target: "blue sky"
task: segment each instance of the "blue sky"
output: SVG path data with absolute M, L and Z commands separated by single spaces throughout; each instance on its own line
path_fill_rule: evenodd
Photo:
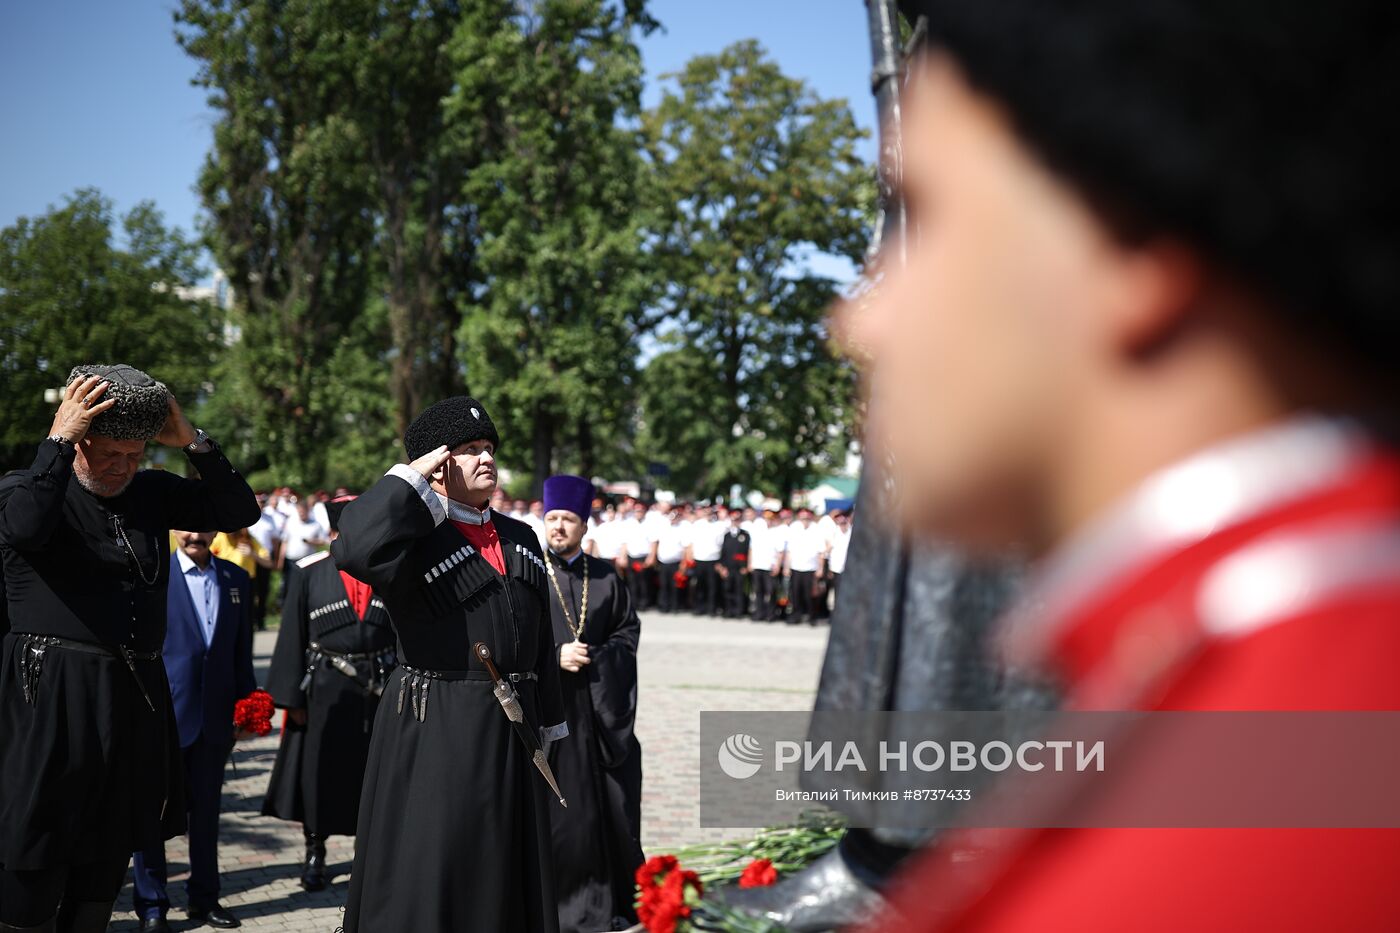
M 199 206 L 192 188 L 209 141 L 212 118 L 201 91 L 188 83 L 196 70 L 172 38 L 172 2 L 159 0 L 0 0 L 0 227 L 11 225 L 19 216 L 40 214 L 79 187 L 96 186 L 123 212 L 142 199 L 153 199 L 170 223 L 192 232 Z M 693 55 L 716 51 L 738 39 L 758 38 L 787 73 L 807 80 L 822 97 L 847 97 L 859 122 L 869 130 L 874 125 L 874 106 L 868 90 L 869 63 L 863 0 L 652 0 L 652 11 L 665 28 L 642 42 L 649 80 L 645 103 L 656 101 L 658 75 L 678 69 Z M 873 160 L 875 144 L 867 139 L 864 153 Z

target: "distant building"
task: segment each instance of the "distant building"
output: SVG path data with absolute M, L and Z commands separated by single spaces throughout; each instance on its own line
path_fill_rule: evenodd
M 821 479 L 810 489 L 797 492 L 794 497 L 797 504 L 806 506 L 819 514 L 824 514 L 829 510 L 850 508 L 855 499 L 859 486 L 858 477 L 834 476 Z

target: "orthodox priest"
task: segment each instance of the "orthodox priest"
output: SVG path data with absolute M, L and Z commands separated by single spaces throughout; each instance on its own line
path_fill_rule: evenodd
M 322 890 L 326 884 L 326 838 L 330 835 L 354 835 L 373 722 L 387 679 L 396 665 L 395 637 L 385 604 L 368 585 L 339 569 L 327 550 L 302 559 L 283 606 L 283 617 L 267 686 L 277 706 L 287 711 L 282 740 L 262 809 L 264 814 L 302 823 L 307 847 L 300 884 L 308 891 Z M 332 542 L 337 537 L 341 512 L 355 497 L 346 495 L 331 500 L 326 507 Z
M 560 933 L 585 933 L 625 929 L 635 924 L 634 874 L 644 859 L 640 843 L 641 749 L 633 730 L 637 699 L 637 652 L 640 624 L 627 588 L 609 562 L 583 553 L 581 546 L 594 487 L 586 478 L 562 474 L 545 480 L 544 495 L 548 571 L 552 590 L 551 611 L 565 710 L 572 738 L 551 748 L 550 761 L 570 808 L 552 823 Z
M 373 730 L 358 821 L 356 855 L 344 922 L 347 933 L 410 930 L 433 933 L 475 930 L 550 933 L 558 929 L 550 817 L 564 814 L 540 771 L 549 767 L 536 749 L 568 735 L 559 688 L 559 672 L 548 606 L 549 585 L 538 539 L 531 527 L 488 508 L 497 480 L 495 454 L 500 438 L 482 403 L 469 397 L 452 397 L 430 406 L 411 423 L 404 438 L 410 463 L 394 465 L 378 483 L 344 509 L 331 553 L 337 567 L 372 587 L 386 605 L 398 636 L 400 666 L 390 681 Z M 515 693 L 523 722 L 507 719 L 506 704 Z M 490 653 L 490 668 L 475 647 Z
M 73 369 L 51 427 L 31 466 L 0 479 L 0 545 L 11 630 L 4 636 L 0 676 L 0 905 L 0 931 L 101 933 L 106 927 L 132 851 L 160 845 L 184 829 L 180 745 L 161 653 L 165 635 L 170 527 L 233 530 L 254 524 L 259 514 L 253 492 L 204 432 L 194 429 L 165 385 L 129 366 L 85 366 Z M 168 471 L 139 469 L 149 440 L 185 450 L 200 479 L 186 479 Z

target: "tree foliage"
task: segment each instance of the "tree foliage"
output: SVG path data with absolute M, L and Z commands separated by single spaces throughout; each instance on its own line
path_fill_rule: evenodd
M 308 483 L 324 475 L 339 435 L 337 419 L 346 409 L 324 410 L 315 405 L 318 382 L 336 377 L 326 368 L 339 341 L 365 307 L 371 278 L 373 178 L 367 164 L 367 140 L 354 115 L 360 90 L 357 79 L 363 37 L 345 20 L 346 4 L 315 0 L 269 3 L 258 0 L 183 0 L 176 15 L 178 41 L 200 64 L 196 82 L 209 90 L 209 103 L 217 114 L 212 147 L 197 183 L 209 218 L 207 238 L 218 265 L 226 272 L 238 296 L 238 338 L 222 370 L 236 373 L 247 393 L 227 403 L 239 416 L 225 425 L 236 433 L 227 439 L 256 454 L 245 470 L 276 465 L 290 483 Z
M 168 380 L 256 485 L 363 486 L 400 456 L 403 427 L 423 406 L 466 390 L 484 399 L 503 435 L 502 459 L 518 476 L 513 492 L 535 491 L 552 471 L 641 479 L 652 460 L 670 465 L 672 488 L 714 496 L 735 483 L 785 494 L 814 473 L 841 467 L 851 418 L 852 374 L 829 348 L 822 317 L 837 290 L 828 256 L 858 260 L 868 232 L 874 180 L 854 148 L 862 135 L 844 102 L 822 100 L 748 41 L 691 61 L 648 113 L 640 108 L 643 74 L 638 39 L 656 26 L 642 0 L 179 0 L 174 27 L 215 113 L 210 150 L 197 182 L 206 213 L 204 239 L 236 296 L 228 313 L 179 297 L 198 276 L 197 249 L 143 204 L 120 222 L 96 192 L 80 192 L 66 206 L 0 234 L 0 385 L 12 401 L 0 445 L 31 447 L 48 424 L 42 396 L 79 359 L 125 359 Z
M 502 128 L 499 148 L 464 180 L 463 198 L 480 212 L 482 290 L 465 302 L 461 338 L 467 378 L 489 401 L 502 431 L 506 464 L 529 472 L 536 493 L 549 473 L 560 466 L 590 474 L 604 468 L 618 468 L 632 413 L 629 404 L 635 342 L 631 322 L 648 288 L 639 252 L 639 156 L 636 130 L 643 71 L 634 33 L 652 26 L 640 3 L 624 6 L 602 0 L 543 0 L 510 20 L 512 29 L 486 38 L 464 27 L 454 45 L 463 77 L 448 109 L 468 126 L 481 105 L 480 86 L 493 76 Z
M 844 100 L 821 100 L 801 81 L 784 75 L 755 41 L 744 41 L 713 55 L 692 59 L 644 120 L 653 205 L 647 249 L 661 290 L 648 315 L 660 347 L 643 380 L 641 449 L 650 458 L 670 463 L 678 486 L 691 490 L 723 490 L 736 483 L 788 493 L 815 470 L 840 468 L 847 443 L 853 394 L 853 373 L 832 352 L 822 319 L 838 288 L 831 278 L 812 272 L 810 259 L 818 253 L 858 261 L 866 242 L 874 182 L 854 147 L 863 136 Z
M 143 202 L 118 219 L 111 202 L 92 189 L 82 189 L 42 216 L 22 219 L 0 232 L 0 394 L 5 398 L 5 418 L 0 424 L 0 456 L 6 470 L 29 465 L 36 445 L 48 433 L 55 406 L 44 401 L 44 390 L 61 387 L 74 364 L 128 362 L 165 382 L 192 411 L 210 378 L 210 368 L 222 345 L 221 317 L 209 302 L 190 298 L 185 290 L 200 276 L 197 246 L 167 227 L 153 204 Z

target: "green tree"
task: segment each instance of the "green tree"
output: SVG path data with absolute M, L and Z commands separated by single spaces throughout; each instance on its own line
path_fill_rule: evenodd
M 621 4 L 595 0 L 540 0 L 507 19 L 512 28 L 487 35 L 464 24 L 453 45 L 462 72 L 448 108 L 456 123 L 472 126 L 482 105 L 481 85 L 492 82 L 502 127 L 498 150 L 466 176 L 462 194 L 479 218 L 481 290 L 465 299 L 460 341 L 467 379 L 484 397 L 501 426 L 505 464 L 529 472 L 536 492 L 552 469 L 570 468 L 587 474 L 616 467 L 627 455 L 635 349 L 633 318 L 644 302 L 648 280 L 640 263 L 638 113 L 643 70 L 634 34 L 654 27 L 641 2 Z
M 454 52 L 453 36 L 465 31 L 483 48 L 492 48 L 509 26 L 510 5 L 496 0 L 401 0 L 389 3 L 338 3 L 341 17 L 359 41 L 355 118 L 366 139 L 368 162 L 374 181 L 377 253 L 392 345 L 390 379 L 395 427 L 400 437 L 410 420 L 428 404 L 463 390 L 463 374 L 456 348 L 461 299 L 474 285 L 477 209 L 460 198 L 461 179 L 490 155 L 502 122 L 497 75 L 477 62 L 460 63 Z M 456 90 L 458 105 L 448 109 L 442 102 Z
M 127 362 L 164 381 L 191 411 L 211 377 L 211 368 L 223 348 L 221 315 L 210 302 L 193 299 L 186 290 L 199 279 L 198 248 L 177 230 L 167 228 L 154 205 L 142 202 L 117 221 L 111 202 L 94 189 L 82 189 L 42 216 L 22 219 L 0 232 L 0 393 L 5 399 L 5 417 L 0 426 L 0 461 L 7 470 L 28 465 L 51 423 L 54 407 L 44 401 L 44 390 L 61 387 L 74 364 Z
M 268 3 L 255 0 L 184 0 L 176 15 L 178 42 L 200 65 L 196 83 L 210 90 L 209 102 L 218 115 L 211 149 L 197 184 L 210 220 L 205 232 L 213 254 L 235 289 L 237 340 L 224 373 L 236 373 L 243 392 L 221 404 L 238 412 L 237 439 L 255 457 L 245 468 L 275 467 L 284 481 L 297 484 L 320 482 L 337 441 L 336 420 L 346 411 L 333 396 L 331 409 L 320 408 L 321 384 L 338 376 L 326 366 L 365 305 L 372 275 L 373 181 L 365 135 L 355 117 L 360 91 L 362 39 L 346 22 L 344 4 L 315 0 Z
M 867 241 L 874 193 L 873 171 L 857 154 L 856 145 L 863 135 L 844 100 L 820 100 L 802 81 L 787 77 L 751 39 L 691 60 L 643 121 L 649 169 L 649 258 L 662 286 L 646 322 L 660 346 L 642 380 L 640 450 L 649 458 L 671 464 L 674 484 L 683 490 L 710 493 L 736 483 L 786 494 L 816 471 L 841 466 L 854 408 L 853 373 L 831 350 L 823 314 L 838 290 L 834 280 L 811 271 L 810 258 L 818 253 L 859 261 Z

